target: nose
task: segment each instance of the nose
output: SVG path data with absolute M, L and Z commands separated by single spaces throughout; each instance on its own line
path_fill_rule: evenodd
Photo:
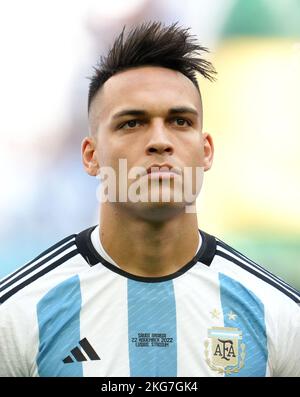
M 169 155 L 173 154 L 174 150 L 174 147 L 166 130 L 165 126 L 161 123 L 157 123 L 151 127 L 150 136 L 148 143 L 147 141 L 146 150 L 147 155 L 158 154 L 165 154 Z

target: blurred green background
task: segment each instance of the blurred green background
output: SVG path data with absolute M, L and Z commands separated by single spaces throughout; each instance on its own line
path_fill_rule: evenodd
M 213 168 L 206 177 L 205 186 L 205 196 L 200 207 L 200 224 L 212 231 L 218 230 L 221 235 L 234 246 L 299 289 L 300 283 L 300 119 L 299 111 L 300 97 L 300 1 L 239 0 L 233 3 L 222 28 L 220 38 L 211 58 L 218 72 L 218 81 L 212 85 L 201 81 L 204 105 L 204 129 L 212 133 L 215 141 L 215 160 Z

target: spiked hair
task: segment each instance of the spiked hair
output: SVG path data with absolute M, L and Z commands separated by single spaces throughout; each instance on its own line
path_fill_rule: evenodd
M 112 47 L 106 57 L 101 57 L 99 63 L 94 69 L 94 75 L 90 77 L 91 82 L 89 86 L 88 101 L 88 111 L 95 95 L 106 81 L 115 74 L 121 71 L 136 67 L 145 66 L 159 66 L 175 70 L 180 72 L 190 79 L 200 92 L 195 72 L 201 73 L 199 74 L 213 82 L 216 72 L 212 64 L 208 61 L 200 57 L 203 52 L 208 52 L 207 48 L 200 46 L 197 42 L 194 35 L 189 34 L 189 29 L 179 27 L 177 23 L 167 26 L 162 25 L 161 22 L 148 22 L 134 28 L 125 36 L 125 27 L 115 41 Z

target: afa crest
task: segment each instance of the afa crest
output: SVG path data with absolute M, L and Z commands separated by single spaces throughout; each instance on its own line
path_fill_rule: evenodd
M 213 327 L 208 330 L 208 335 L 209 339 L 204 342 L 205 348 L 205 358 L 206 362 L 211 369 L 221 374 L 229 374 L 239 372 L 242 367 L 243 369 L 246 354 L 245 345 L 242 341 L 242 333 L 238 328 L 224 327 Z

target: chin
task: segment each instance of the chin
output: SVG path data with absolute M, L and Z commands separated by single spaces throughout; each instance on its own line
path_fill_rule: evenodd
M 182 213 L 186 213 L 185 212 L 186 203 L 180 202 L 154 202 L 156 203 L 148 202 L 145 203 L 141 202 L 136 203 L 130 203 L 132 204 L 127 203 L 126 208 L 130 211 L 131 215 L 137 218 L 142 219 L 149 222 L 154 222 L 156 223 L 168 221 Z

